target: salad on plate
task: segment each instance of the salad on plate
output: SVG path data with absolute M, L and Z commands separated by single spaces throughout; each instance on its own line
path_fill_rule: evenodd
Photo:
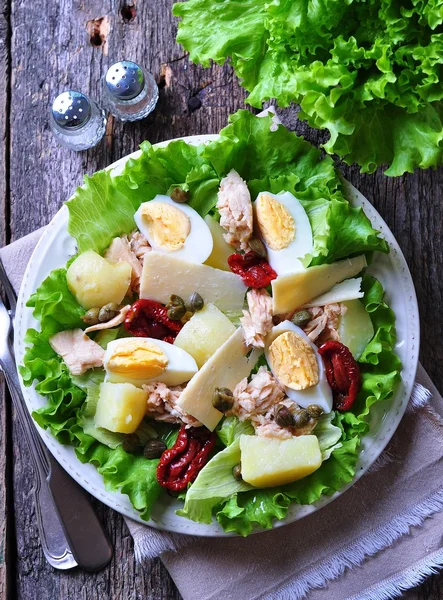
M 195 147 L 181 140 L 156 148 L 144 141 L 139 157 L 129 159 L 121 172 L 101 171 L 89 176 L 68 202 L 69 232 L 76 241 L 77 252 L 64 267 L 52 271 L 27 301 L 41 328 L 27 330 L 27 349 L 20 369 L 24 385 L 33 385 L 47 403 L 32 415 L 62 443 L 74 445 L 78 460 L 95 465 L 109 489 L 126 494 L 143 519 L 149 520 L 153 504 L 162 504 L 167 493 L 182 500 L 181 517 L 208 524 L 215 518 L 224 530 L 246 535 L 258 527 L 269 528 L 276 519 L 284 519 L 290 503 L 310 504 L 353 481 L 362 436 L 368 431 L 370 407 L 391 397 L 400 377 L 401 362 L 395 353 L 395 315 L 385 302 L 382 284 L 366 272 L 366 265 L 390 249 L 361 209 L 352 206 L 344 196 L 342 181 L 331 159 L 283 126 L 271 131 L 272 119 L 238 111 L 216 140 Z

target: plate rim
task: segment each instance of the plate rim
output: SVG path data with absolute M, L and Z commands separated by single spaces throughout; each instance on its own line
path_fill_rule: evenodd
M 364 211 L 372 222 L 374 217 L 377 222 L 377 229 L 382 229 L 382 234 L 388 237 L 391 253 L 387 256 L 392 258 L 393 254 L 401 267 L 404 280 L 409 285 L 407 304 L 411 311 L 413 319 L 412 330 L 412 339 L 416 342 L 417 349 L 409 368 L 409 378 L 406 386 L 402 393 L 399 410 L 395 416 L 395 424 L 382 442 L 377 446 L 376 455 L 368 466 L 357 470 L 352 481 L 330 496 L 323 496 L 312 505 L 303 505 L 298 512 L 304 512 L 278 521 L 274 521 L 272 529 L 268 530 L 264 529 L 254 530 L 253 533 L 261 533 L 287 525 L 316 511 L 340 496 L 356 483 L 371 467 L 386 447 L 399 425 L 407 406 L 412 389 L 418 365 L 418 350 L 420 343 L 420 330 L 418 304 L 413 281 L 404 256 L 392 232 L 382 217 L 369 201 L 351 183 L 343 179 L 349 195 L 354 195 L 364 207 Z M 98 490 L 79 473 L 84 466 L 73 453 L 75 465 L 71 465 L 60 453 L 57 448 L 74 448 L 60 444 L 48 431 L 42 429 L 34 423 L 45 445 L 67 472 L 86 490 L 105 504 L 127 517 L 160 530 L 176 532 L 204 537 L 232 537 L 238 534 L 224 532 L 216 522 L 207 525 L 194 522 L 182 517 L 179 527 L 156 522 L 152 520 L 143 521 L 134 507 L 128 509 L 117 501 L 123 496 L 126 502 L 129 498 L 120 492 L 113 492 Z M 25 346 L 21 324 L 26 310 L 25 303 L 30 294 L 27 284 L 33 262 L 37 261 L 41 248 L 46 245 L 51 235 L 56 238 L 60 233 L 61 227 L 68 216 L 68 206 L 64 203 L 46 227 L 31 256 L 25 270 L 18 297 L 16 322 L 18 326 L 15 337 L 14 346 L 17 367 L 22 361 Z M 192 145 L 209 142 L 220 138 L 219 134 L 204 134 L 176 138 L 153 144 L 154 148 L 165 147 L 172 142 L 181 140 Z M 137 150 L 117 160 L 102 170 L 111 170 L 118 174 L 130 158 L 134 159 L 141 155 L 142 150 Z M 28 411 L 32 412 L 32 400 L 30 396 L 34 394 L 40 398 L 33 386 L 28 388 L 24 386 L 21 375 L 19 377 L 22 391 Z M 393 398 L 400 394 L 401 390 L 397 389 Z M 396 313 L 396 326 L 399 319 Z M 406 367 L 403 363 L 402 374 Z M 104 485 L 103 478 L 97 473 Z M 171 509 L 168 505 L 165 512 Z M 403 385 L 403 378 L 399 386 Z M 212 530 L 216 526 L 217 530 Z

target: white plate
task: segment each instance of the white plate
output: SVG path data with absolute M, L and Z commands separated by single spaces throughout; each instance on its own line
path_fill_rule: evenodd
M 376 229 L 380 230 L 389 244 L 391 251 L 389 256 L 378 254 L 369 271 L 381 281 L 386 291 L 386 299 L 396 314 L 398 339 L 396 350 L 403 364 L 402 379 L 393 398 L 389 401 L 377 404 L 371 408 L 371 432 L 364 437 L 353 484 L 365 473 L 383 450 L 400 422 L 412 390 L 418 361 L 419 341 L 419 321 L 416 297 L 410 273 L 403 255 L 394 237 L 381 217 L 368 201 L 351 184 L 345 183 L 350 200 L 354 206 L 362 206 Z M 25 306 L 26 301 L 53 269 L 64 266 L 69 257 L 75 253 L 75 241 L 67 232 L 68 208 L 64 205 L 47 227 L 32 256 L 26 270 L 19 295 L 16 320 L 15 349 L 17 364 L 22 364 L 25 349 L 24 336 L 29 327 L 38 328 L 40 324 L 32 317 L 32 310 Z M 72 447 L 61 445 L 47 432 L 37 427 L 45 444 L 60 463 L 78 483 L 94 496 L 109 506 L 123 514 L 143 523 L 125 494 L 107 492 L 102 478 L 91 464 L 81 464 L 76 457 Z M 227 536 L 218 523 L 198 524 L 176 515 L 175 511 L 182 503 L 165 494 L 154 507 L 149 525 L 159 529 L 204 536 Z M 286 518 L 275 523 L 276 527 L 292 522 L 313 512 L 331 501 L 349 488 L 350 484 L 330 497 L 326 497 L 310 506 L 291 505 Z M 39 409 L 45 402 L 32 388 L 21 386 L 29 411 Z M 195 145 L 217 139 L 215 135 L 184 137 L 185 142 Z M 108 167 L 118 172 L 129 158 L 139 156 L 137 152 Z M 165 142 L 157 146 L 165 146 L 170 142 Z

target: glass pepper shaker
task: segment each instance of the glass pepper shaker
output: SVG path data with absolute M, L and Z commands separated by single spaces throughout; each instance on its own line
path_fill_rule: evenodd
M 152 74 L 144 70 L 134 62 L 125 60 L 114 64 L 109 68 L 104 80 L 105 96 L 105 104 L 110 113 L 122 121 L 134 121 L 142 119 L 149 115 L 153 111 L 158 100 L 158 87 Z
M 93 101 L 81 92 L 73 91 L 67 91 L 59 95 L 54 101 L 50 110 L 50 127 L 55 137 L 59 143 L 69 149 L 77 151 L 84 150 L 95 146 L 101 140 L 104 135 L 106 127 L 106 119 L 105 112 Z

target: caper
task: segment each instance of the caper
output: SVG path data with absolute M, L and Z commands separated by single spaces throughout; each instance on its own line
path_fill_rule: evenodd
M 320 418 L 324 412 L 321 406 L 315 404 L 311 404 L 306 408 L 307 414 L 308 412 L 309 417 L 316 419 Z
M 104 307 L 111 311 L 118 313 L 120 310 L 120 305 L 114 302 L 104 305 L 106 306 Z
M 227 388 L 215 388 L 212 403 L 214 407 L 221 412 L 226 412 L 232 408 L 234 401 L 233 394 L 231 390 Z
M 175 187 L 172 191 L 170 195 L 171 199 L 176 202 L 179 203 L 184 203 L 188 202 L 190 196 L 189 192 L 186 191 L 179 187 Z
M 88 325 L 95 325 L 99 323 L 99 313 L 100 309 L 98 308 L 90 308 L 85 314 L 82 318 L 83 322 Z
M 135 433 L 131 433 L 133 434 L 128 434 L 124 436 L 122 443 L 122 447 L 124 451 L 128 453 L 135 454 L 139 452 L 141 444 L 139 436 Z
M 184 300 L 179 296 L 174 294 L 172 294 L 169 299 L 167 306 L 168 308 L 170 307 L 177 306 L 181 306 L 185 304 Z
M 98 314 L 98 318 L 100 322 L 106 322 L 110 320 L 116 316 L 119 312 L 120 308 L 118 304 L 114 303 L 108 303 L 101 308 Z
M 196 292 L 195 292 L 190 295 L 190 296 L 188 300 L 187 305 L 190 309 L 190 310 L 194 312 L 202 310 L 204 306 L 204 301 L 202 297 Z
M 299 409 L 294 413 L 293 417 L 294 421 L 294 427 L 298 428 L 302 428 L 308 424 L 310 418 L 308 412 L 304 409 Z
M 167 315 L 169 319 L 176 321 L 181 320 L 182 318 L 186 313 L 186 309 L 184 305 L 178 305 L 168 308 Z
M 239 463 L 232 468 L 232 473 L 234 477 L 237 481 L 241 481 L 243 478 L 242 479 L 241 467 L 241 463 Z
M 295 312 L 291 319 L 291 322 L 297 326 L 302 328 L 303 327 L 312 319 L 311 313 L 307 310 L 302 310 Z
M 294 417 L 292 413 L 286 406 L 282 405 L 277 405 L 274 410 L 274 416 L 276 424 L 281 427 L 290 427 L 294 425 Z
M 251 250 L 254 252 L 258 255 L 263 258 L 267 258 L 267 250 L 264 244 L 261 239 L 254 237 L 248 241 Z
M 151 459 L 160 458 L 163 453 L 167 448 L 166 444 L 161 440 L 155 439 L 147 442 L 144 448 L 143 453 L 146 459 Z

